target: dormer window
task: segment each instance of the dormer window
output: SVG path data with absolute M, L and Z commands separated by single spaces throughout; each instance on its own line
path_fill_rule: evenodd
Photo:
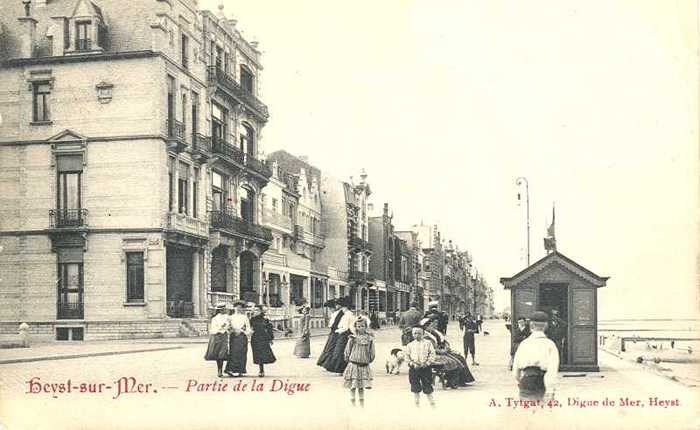
M 91 21 L 77 21 L 76 24 L 75 41 L 76 51 L 88 51 L 92 49 L 92 41 L 90 36 L 90 32 L 92 25 Z
M 107 37 L 107 24 L 101 9 L 96 4 L 89 0 L 77 0 L 72 14 L 67 17 L 64 28 L 64 40 L 69 45 L 65 47 L 67 54 L 74 53 L 81 53 L 99 51 L 103 51 L 106 47 Z

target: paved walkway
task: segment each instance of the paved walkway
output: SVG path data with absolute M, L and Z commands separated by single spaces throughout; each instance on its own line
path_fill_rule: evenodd
M 259 378 L 250 354 L 248 360 L 249 377 L 217 379 L 214 363 L 202 360 L 205 345 L 197 343 L 177 345 L 179 349 L 97 357 L 0 365 L 0 423 L 13 430 L 70 429 L 207 429 L 244 428 L 314 429 L 334 423 L 343 430 L 372 428 L 461 429 L 468 427 L 482 429 L 600 429 L 605 428 L 638 429 L 690 429 L 697 422 L 699 406 L 698 391 L 657 376 L 638 366 L 605 354 L 600 355 L 601 372 L 560 378 L 557 396 L 560 405 L 553 408 L 525 407 L 512 403 L 517 397 L 515 383 L 508 369 L 508 334 L 502 321 L 485 321 L 485 328 L 490 336 L 477 335 L 477 359 L 481 364 L 471 369 L 477 381 L 469 387 L 453 390 L 436 389 L 437 409 L 414 408 L 405 369 L 400 375 L 387 375 L 382 367 L 390 350 L 400 345 L 398 329 L 387 329 L 376 332 L 376 359 L 372 366 L 374 375 L 373 388 L 366 393 L 367 403 L 365 410 L 351 409 L 348 390 L 343 388 L 343 378 L 327 372 L 315 364 L 325 342 L 325 336 L 314 337 L 311 347 L 313 358 L 304 360 L 293 356 L 294 341 L 275 341 L 273 348 L 278 361 L 266 367 L 266 378 Z M 52 385 L 69 381 L 73 384 L 107 384 L 111 389 L 101 393 L 50 393 Z M 118 383 L 132 377 L 136 383 L 151 384 L 149 392 L 118 393 Z M 451 321 L 448 338 L 453 345 L 460 345 L 455 323 Z M 47 389 L 37 393 L 28 392 L 33 377 Z M 226 391 L 216 391 L 216 384 L 228 386 Z M 615 406 L 602 404 L 607 401 L 615 401 Z

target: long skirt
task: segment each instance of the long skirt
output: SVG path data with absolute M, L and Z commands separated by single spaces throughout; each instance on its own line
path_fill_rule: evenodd
M 349 332 L 347 331 L 339 335 L 336 342 L 330 359 L 324 367 L 328 371 L 341 374 L 343 373 L 348 363 L 345 359 L 345 350 L 349 337 Z
M 209 361 L 222 360 L 226 360 L 228 356 L 228 337 L 227 333 L 217 333 L 210 336 L 208 346 L 204 358 Z
M 337 341 L 339 335 L 333 331 L 329 335 L 326 343 L 322 352 L 319 357 L 317 361 L 317 365 L 325 368 L 328 363 L 329 363 L 336 345 Z
M 305 333 L 301 338 L 297 340 L 294 349 L 294 356 L 301 358 L 308 358 L 310 355 L 310 337 L 309 333 Z
M 466 361 L 460 354 L 452 352 L 447 352 L 444 356 L 453 364 L 445 368 L 446 372 L 445 372 L 448 384 L 454 387 L 464 386 L 475 381 L 475 380 L 469 369 Z
M 344 379 L 344 387 L 352 389 L 360 388 L 362 389 L 367 388 L 371 388 L 372 379 L 373 379 L 372 373 L 369 365 L 360 366 L 354 363 L 348 363 L 346 368 L 343 373 Z
M 261 339 L 254 334 L 251 338 L 251 346 L 253 358 L 253 362 L 258 365 L 263 364 L 270 364 L 275 362 L 276 358 L 271 348 L 270 341 L 263 338 Z
M 247 356 L 248 346 L 248 340 L 246 334 L 239 334 L 237 335 L 231 334 L 229 342 L 229 355 L 225 370 L 226 372 L 239 373 L 246 373 Z

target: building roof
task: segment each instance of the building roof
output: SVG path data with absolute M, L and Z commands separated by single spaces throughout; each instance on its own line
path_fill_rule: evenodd
M 502 277 L 500 281 L 504 288 L 509 289 L 514 287 L 520 284 L 528 278 L 547 269 L 553 265 L 558 265 L 562 267 L 566 270 L 587 281 L 597 287 L 604 287 L 609 277 L 602 277 L 589 270 L 557 251 L 554 251 L 513 276 L 511 277 Z

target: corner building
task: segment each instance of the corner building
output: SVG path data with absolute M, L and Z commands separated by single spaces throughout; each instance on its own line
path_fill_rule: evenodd
M 215 300 L 260 300 L 260 256 L 271 242 L 270 231 L 259 225 L 259 193 L 271 174 L 260 160 L 260 131 L 267 119 L 267 108 L 258 100 L 259 54 L 254 45 L 242 39 L 229 19 L 198 11 L 195 0 L 130 1 L 127 8 L 121 0 L 32 0 L 26 9 L 20 1 L 0 3 L 0 116 L 0 274 L 0 333 L 15 333 L 20 322 L 27 322 L 35 336 L 67 340 L 172 336 L 205 331 L 208 312 Z

